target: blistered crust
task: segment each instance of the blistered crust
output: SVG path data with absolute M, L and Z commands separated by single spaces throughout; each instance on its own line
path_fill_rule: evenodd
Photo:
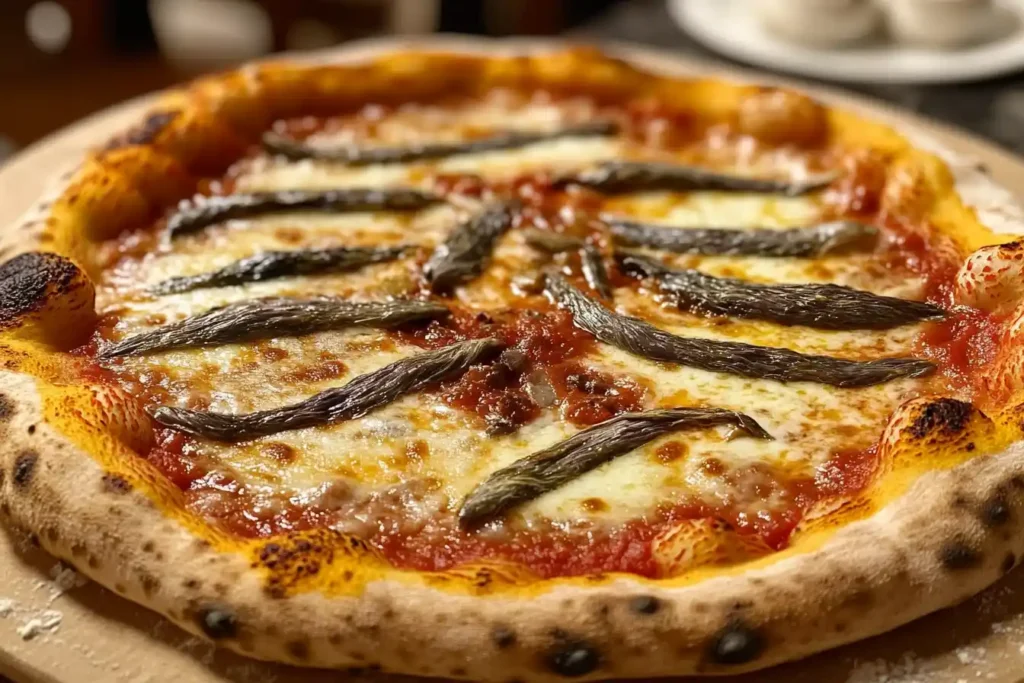
M 186 520 L 167 516 L 139 484 L 139 472 L 103 468 L 45 423 L 40 387 L 28 376 L 0 373 L 5 447 L 0 460 L 0 510 L 12 522 L 35 533 L 42 547 L 120 594 L 152 607 L 189 631 L 249 656 L 310 666 L 363 667 L 474 680 L 545 680 L 733 672 L 758 668 L 876 633 L 973 594 L 1017 564 L 1024 549 L 1024 449 L 1018 444 L 999 454 L 922 476 L 904 496 L 869 519 L 842 528 L 823 547 L 746 571 L 683 586 L 631 579 L 553 582 L 549 591 L 518 593 L 488 591 L 489 572 L 477 571 L 478 590 L 450 593 L 437 575 L 394 572 L 366 580 L 360 593 L 301 590 L 304 582 L 323 587 L 316 577 L 327 573 L 333 582 L 359 582 L 351 570 L 336 572 L 341 556 L 357 558 L 375 570 L 369 551 L 336 532 L 321 530 L 252 543 L 247 552 L 225 552 L 227 540 L 195 533 Z M 975 410 L 966 404 L 932 402 L 909 407 L 898 428 L 950 445 L 969 433 Z
M 40 339 L 58 348 L 70 348 L 88 336 L 95 323 L 95 290 L 91 281 L 71 260 L 53 253 L 29 252 L 0 264 L 0 329 L 19 336 Z
M 1024 449 L 1017 444 L 994 456 L 971 458 L 994 439 L 994 420 L 969 404 L 951 399 L 914 399 L 897 410 L 882 442 L 879 487 L 891 486 L 885 498 L 842 501 L 801 529 L 793 549 L 763 558 L 751 547 L 747 565 L 719 568 L 722 529 L 696 530 L 684 550 L 705 547 L 695 578 L 654 581 L 609 576 L 538 582 L 521 567 L 476 566 L 443 574 L 393 571 L 359 540 L 326 529 L 251 542 L 226 537 L 184 511 L 180 493 L 136 455 L 151 446 L 148 418 L 125 393 L 107 387 L 63 388 L 8 371 L 0 376 L 0 514 L 33 533 L 47 550 L 113 590 L 154 609 L 189 631 L 249 656 L 309 666 L 381 668 L 398 672 L 489 681 L 727 673 L 759 668 L 883 631 L 974 594 L 1018 563 L 1024 544 L 1020 527 L 1024 492 Z M 698 102 L 708 116 L 735 111 L 742 98 L 763 91 L 659 79 L 591 52 L 571 51 L 540 57 L 482 59 L 463 55 L 402 54 L 350 68 L 255 67 L 198 82 L 189 90 L 171 93 L 150 118 L 86 160 L 57 199 L 28 230 L 41 246 L 72 256 L 75 262 L 48 254 L 26 255 L 37 294 L 12 299 L 12 321 L 38 320 L 44 343 L 63 348 L 49 312 L 61 301 L 92 295 L 86 272 L 98 267 L 92 243 L 150 220 L 171 202 L 193 191 L 196 176 L 221 168 L 273 119 L 396 94 L 404 98 L 506 85 L 553 84 L 611 97 L 642 93 L 680 104 Z M 885 187 L 882 206 L 890 212 L 925 212 L 937 193 L 935 174 L 899 166 Z M 775 103 L 769 98 L 742 115 L 749 133 L 770 134 Z M 976 179 L 961 188 L 968 203 L 991 185 Z M 816 121 L 818 114 L 797 98 L 790 103 Z

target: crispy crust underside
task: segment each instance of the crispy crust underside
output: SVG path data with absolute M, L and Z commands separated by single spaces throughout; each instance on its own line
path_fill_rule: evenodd
M 172 93 L 143 126 L 85 162 L 65 183 L 52 206 L 41 209 L 7 244 L 7 254 L 41 248 L 70 258 L 32 257 L 4 276 L 19 285 L 0 288 L 0 362 L 0 511 L 4 520 L 31 532 L 45 549 L 103 585 L 166 616 L 184 629 L 249 656 L 309 666 L 377 667 L 396 672 L 491 681 L 729 673 L 761 668 L 885 631 L 978 592 L 1017 564 L 1024 551 L 1024 444 L 1015 444 L 995 455 L 968 458 L 964 451 L 985 452 L 1018 411 L 992 417 L 954 399 L 915 399 L 901 406 L 884 433 L 890 494 L 856 506 L 861 521 L 844 520 L 841 509 L 812 522 L 791 549 L 754 564 L 660 582 L 616 575 L 536 582 L 514 568 L 482 566 L 441 573 L 402 572 L 389 567 L 358 541 L 324 529 L 249 543 L 227 537 L 183 509 L 181 494 L 134 452 L 147 448 L 152 430 L 147 417 L 115 387 L 61 386 L 61 365 L 46 352 L 75 345 L 69 330 L 92 328 L 91 246 L 190 191 L 185 177 L 214 167 L 274 119 L 343 99 L 358 101 L 387 90 L 417 94 L 449 87 L 469 71 L 471 82 L 579 82 L 597 91 L 646 82 L 655 94 L 704 99 L 724 110 L 733 107 L 740 88 L 657 79 L 595 53 L 572 51 L 534 59 L 403 54 L 346 69 L 331 78 L 288 67 L 257 68 L 202 81 L 187 92 Z M 1019 231 L 1019 216 L 1006 194 L 970 163 L 944 154 L 961 198 L 996 232 Z

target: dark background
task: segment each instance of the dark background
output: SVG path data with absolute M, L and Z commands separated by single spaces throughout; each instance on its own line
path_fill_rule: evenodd
M 321 48 L 355 38 L 386 34 L 442 31 L 489 35 L 566 35 L 595 42 L 612 40 L 631 41 L 707 58 L 717 58 L 693 42 L 674 24 L 661 0 L 0 0 L 0 158 L 90 113 L 133 96 L 155 90 L 211 70 L 222 69 L 272 51 Z M 861 87 L 857 90 L 973 131 L 1015 151 L 1024 152 L 1024 76 L 972 84 L 922 87 L 904 86 Z

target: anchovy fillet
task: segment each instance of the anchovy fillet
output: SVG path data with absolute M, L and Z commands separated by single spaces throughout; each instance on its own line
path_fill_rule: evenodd
M 240 415 L 232 415 L 163 406 L 153 411 L 153 419 L 163 425 L 204 438 L 227 442 L 235 442 L 287 431 L 326 425 L 360 417 L 401 397 L 442 381 L 460 376 L 471 366 L 492 356 L 503 347 L 496 339 L 482 339 L 464 342 L 421 354 L 392 363 L 378 370 L 358 376 L 343 386 L 324 391 L 300 402 L 279 408 Z
M 576 184 L 607 194 L 615 194 L 648 191 L 675 191 L 679 192 L 704 191 L 739 192 L 798 196 L 810 193 L 827 187 L 837 176 L 831 173 L 808 177 L 804 180 L 782 180 L 726 174 L 691 166 L 657 163 L 621 161 L 609 161 L 561 180 L 560 184 Z
M 435 249 L 424 267 L 424 274 L 434 292 L 448 292 L 457 285 L 472 279 L 480 274 L 498 239 L 512 224 L 516 204 L 502 203 L 491 207 L 457 226 L 443 243 Z
M 618 255 L 623 269 L 654 280 L 662 293 L 671 297 L 678 306 L 696 313 L 766 320 L 787 325 L 801 325 L 829 330 L 886 329 L 924 320 L 944 317 L 943 309 L 928 303 L 884 296 L 833 284 L 756 284 L 737 279 L 715 277 L 690 269 L 681 270 L 669 268 L 651 259 L 633 254 Z
M 191 276 L 175 277 L 162 282 L 150 288 L 149 292 L 160 295 L 181 293 L 203 288 L 231 286 L 297 276 L 351 271 L 366 265 L 391 261 L 397 259 L 414 247 L 408 246 L 390 247 L 346 247 L 265 252 L 232 263 L 218 270 Z
M 578 250 L 580 257 L 582 273 L 589 287 L 604 299 L 611 299 L 613 295 L 609 276 L 603 260 L 603 256 L 597 248 L 576 237 L 532 228 L 524 231 L 527 243 L 534 247 L 551 253 Z
M 616 242 L 625 246 L 646 247 L 679 253 L 712 255 L 782 257 L 813 257 L 849 251 L 872 249 L 877 241 L 879 229 L 866 224 L 848 221 L 839 221 L 798 228 L 776 229 L 682 228 L 639 223 L 615 218 L 604 218 L 605 222 Z
M 338 147 L 320 147 L 273 133 L 263 135 L 263 145 L 266 150 L 293 160 L 312 159 L 337 162 L 355 166 L 434 160 L 459 155 L 516 149 L 543 142 L 573 137 L 607 137 L 616 134 L 618 130 L 617 124 L 611 121 L 597 121 L 573 125 L 552 131 L 517 131 L 501 133 L 493 136 L 469 141 L 413 144 L 399 147 L 361 147 L 349 145 Z
M 676 408 L 636 413 L 627 413 L 588 428 L 549 448 L 535 453 L 493 473 L 469 494 L 459 511 L 459 522 L 465 528 L 471 528 L 495 518 L 512 509 L 560 487 L 607 462 L 631 451 L 667 433 L 683 430 L 707 429 L 720 425 L 732 425 L 748 437 L 763 439 L 773 438 L 753 418 L 738 412 L 712 408 Z
M 333 297 L 298 299 L 272 297 L 242 301 L 213 309 L 205 313 L 127 338 L 103 350 L 97 357 L 103 359 L 183 348 L 229 344 L 281 336 L 297 336 L 328 330 L 359 326 L 389 327 L 412 321 L 442 317 L 448 314 L 447 308 L 435 303 L 419 301 L 353 302 Z
M 608 274 L 601 253 L 593 245 L 587 244 L 580 252 L 582 274 L 589 287 L 605 300 L 614 298 Z
M 558 274 L 551 274 L 547 277 L 546 292 L 554 302 L 571 313 L 576 326 L 592 334 L 601 341 L 636 355 L 653 360 L 675 363 L 704 370 L 760 379 L 768 379 L 783 382 L 812 382 L 842 387 L 863 387 L 908 377 L 918 377 L 931 373 L 935 366 L 927 361 L 910 358 L 890 358 L 868 361 L 854 361 L 825 356 L 809 355 L 782 348 L 763 347 L 741 343 L 680 337 L 659 329 L 642 320 L 614 313 L 587 296 Z
M 414 211 L 442 201 L 439 197 L 413 189 L 396 189 L 380 190 L 360 188 L 321 191 L 288 191 L 204 197 L 184 203 L 168 221 L 167 227 L 171 238 L 194 232 L 223 221 L 267 214 L 296 211 L 316 211 L 333 213 L 371 211 Z

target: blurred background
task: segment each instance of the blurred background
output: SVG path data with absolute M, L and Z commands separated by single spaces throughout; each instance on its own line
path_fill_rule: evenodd
M 225 68 L 276 51 L 318 49 L 369 36 L 453 32 L 483 35 L 564 35 L 593 42 L 630 41 L 707 59 L 730 60 L 707 49 L 681 18 L 680 5 L 698 0 L 0 0 L 0 148 L 0 159 L 83 116 L 123 100 L 185 80 L 201 72 Z M 860 78 L 854 89 L 961 126 L 1024 153 L 1024 79 L 1016 73 L 966 82 L 924 85 L 889 83 L 883 72 L 878 79 Z M 708 14 L 752 0 L 701 0 Z M 712 27 L 730 23 L 709 14 Z M 770 59 L 760 67 L 773 68 Z

